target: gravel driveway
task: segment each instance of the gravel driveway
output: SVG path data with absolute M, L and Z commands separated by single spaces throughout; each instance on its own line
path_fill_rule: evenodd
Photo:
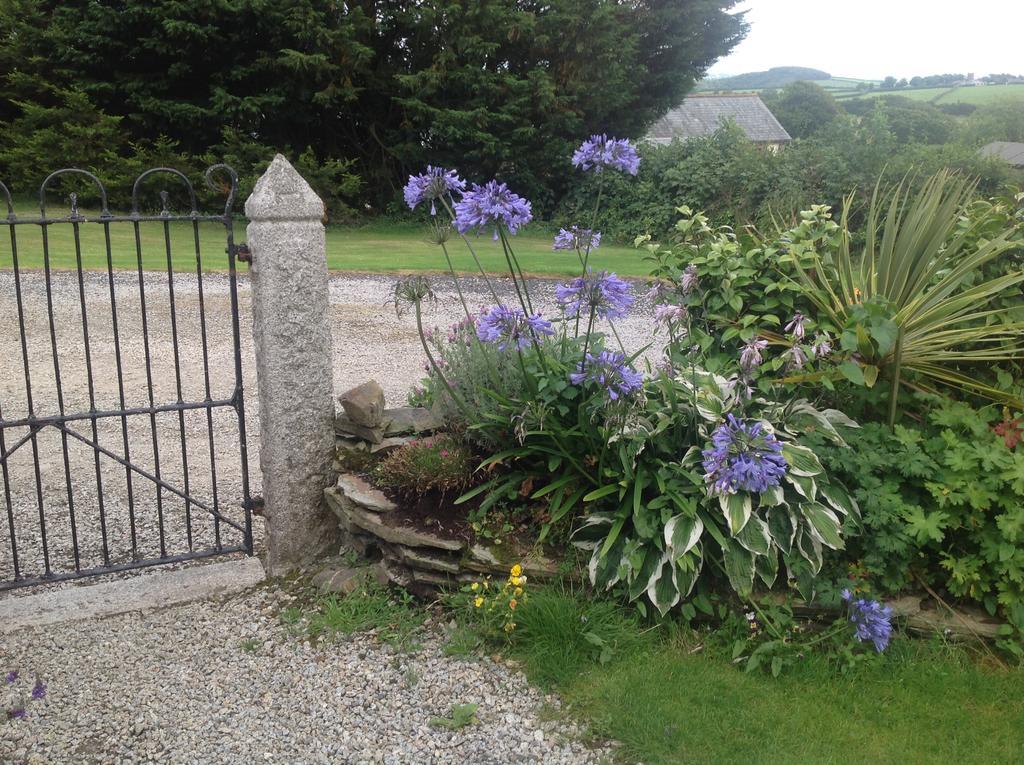
M 156 612 L 23 631 L 0 637 L 0 669 L 19 668 L 29 686 L 37 675 L 48 683 L 46 699 L 29 702 L 27 718 L 0 722 L 0 763 L 95 765 L 142 763 L 241 765 L 260 763 L 348 765 L 378 763 L 390 765 L 586 765 L 610 762 L 609 749 L 590 750 L 578 742 L 580 731 L 571 723 L 541 722 L 538 710 L 558 707 L 558 700 L 530 688 L 520 673 L 489 660 L 463 661 L 444 656 L 437 626 L 422 638 L 420 650 L 402 655 L 365 634 L 314 645 L 289 633 L 274 614 L 288 602 L 284 591 L 261 587 L 227 602 L 200 602 Z M 454 704 L 478 703 L 478 722 L 454 731 L 430 725 L 431 717 L 448 717 Z
M 219 532 L 223 545 L 239 544 L 242 534 L 223 523 L 217 529 L 209 513 L 135 474 L 129 482 L 124 466 L 104 455 L 97 463 L 93 448 L 70 437 L 66 470 L 59 431 L 46 427 L 36 438 L 40 469 L 37 487 L 31 441 L 24 444 L 9 458 L 9 483 L 19 561 L 23 575 L 40 575 L 44 570 L 40 517 L 40 494 L 52 571 L 73 571 L 72 534 L 77 536 L 83 570 L 104 563 L 104 543 L 111 564 L 130 562 L 133 542 L 130 510 L 135 516 L 135 548 L 143 559 L 212 548 Z M 182 400 L 191 403 L 206 399 L 206 367 L 212 399 L 230 399 L 235 384 L 228 279 L 219 273 L 203 276 L 208 365 L 204 360 L 196 275 L 174 275 L 175 311 L 172 318 L 166 274 L 146 273 L 145 290 L 148 343 L 144 339 L 138 276 L 121 271 L 113 277 L 126 407 L 149 406 L 149 377 L 156 405 L 177 402 L 179 368 Z M 424 357 L 411 316 L 397 317 L 389 302 L 396 277 L 333 275 L 330 281 L 336 392 L 373 378 L 381 383 L 391 404 L 399 405 L 423 373 Z M 212 508 L 215 498 L 223 516 L 240 524 L 242 492 L 236 417 L 232 408 L 213 408 L 209 422 L 205 410 L 130 417 L 125 422 L 132 462 L 170 484 L 184 491 L 187 465 L 189 493 Z M 75 273 L 54 273 L 49 294 L 54 308 L 53 328 L 66 413 L 89 411 L 90 398 L 79 287 Z M 84 282 L 95 409 L 119 410 L 120 401 L 109 282 L 104 273 L 89 273 Z M 40 272 L 23 273 L 22 288 L 35 414 L 58 414 L 59 408 L 47 308 L 47 283 Z M 28 413 L 13 274 L 0 271 L 0 408 L 9 421 Z M 259 495 L 258 418 L 247 278 L 238 280 L 251 494 Z M 425 322 L 442 327 L 459 320 L 461 310 L 449 278 L 434 278 L 440 300 L 427 308 Z M 109 417 L 97 424 L 97 441 L 114 454 L 125 454 L 121 417 Z M 13 577 L 10 523 L 0 494 L 0 582 Z M 651 325 L 646 311 L 616 325 L 627 347 L 638 347 Z M 493 302 L 481 279 L 466 279 L 462 285 L 471 308 Z M 552 311 L 555 282 L 537 280 L 532 288 L 540 310 Z M 29 431 L 24 428 L 6 430 L 7 449 Z M 71 424 L 82 437 L 92 439 L 88 419 Z M 498 283 L 504 300 L 516 300 L 508 284 Z M 175 362 L 173 332 L 178 332 L 178 366 Z M 256 539 L 259 546 L 262 530 L 256 518 Z

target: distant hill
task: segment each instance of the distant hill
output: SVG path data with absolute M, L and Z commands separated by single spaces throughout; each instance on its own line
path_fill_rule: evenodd
M 736 76 L 705 80 L 699 83 L 696 88 L 697 92 L 718 91 L 749 90 L 758 90 L 774 88 L 780 88 L 790 83 L 798 81 L 809 81 L 830 80 L 832 75 L 821 70 L 803 67 L 775 67 L 765 71 L 745 73 Z

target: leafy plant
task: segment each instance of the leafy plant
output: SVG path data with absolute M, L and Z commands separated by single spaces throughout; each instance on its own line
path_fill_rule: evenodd
M 459 730 L 471 724 L 479 722 L 476 716 L 476 712 L 479 706 L 478 704 L 469 703 L 469 704 L 454 704 L 449 717 L 434 716 L 430 719 L 429 724 L 434 727 L 442 727 L 451 730 Z
M 463 489 L 470 484 L 474 465 L 473 455 L 461 441 L 448 434 L 413 441 L 396 449 L 374 467 L 375 480 L 382 485 L 409 496 L 420 496 L 436 491 L 443 494 Z
M 1024 322 L 997 322 L 991 303 L 996 296 L 1024 281 L 1024 271 L 1019 270 L 994 278 L 970 282 L 978 271 L 1015 246 L 1012 231 L 1004 230 L 991 238 L 977 239 L 973 230 L 986 224 L 982 217 L 963 227 L 959 225 L 968 215 L 975 184 L 944 171 L 930 178 L 917 194 L 909 194 L 902 183 L 886 194 L 877 188 L 869 204 L 862 251 L 855 254 L 847 223 L 853 203 L 848 197 L 843 209 L 839 247 L 824 253 L 813 251 L 811 268 L 795 256 L 790 258 L 808 298 L 842 335 L 842 348 L 851 354 L 840 370 L 850 379 L 871 386 L 880 377 L 891 381 L 889 422 L 895 420 L 897 393 L 902 382 L 919 387 L 924 381 L 957 387 L 1004 401 L 1008 398 L 1004 392 L 960 369 L 968 364 L 1020 360 L 1024 354 Z
M 360 590 L 344 597 L 330 596 L 320 599 L 316 613 L 309 615 L 309 636 L 314 639 L 375 629 L 378 638 L 400 650 L 408 650 L 412 647 L 415 634 L 422 624 L 424 615 L 412 606 L 411 596 L 403 592 L 396 594 L 375 583 L 369 583 Z
M 990 613 L 1015 614 L 1024 602 L 1024 450 L 1011 438 L 1012 448 L 996 431 L 1009 418 L 994 405 L 979 409 L 946 400 L 924 399 L 931 407 L 921 425 L 898 425 L 892 430 L 877 424 L 866 424 L 859 430 L 845 433 L 851 448 L 838 450 L 816 438 L 813 445 L 825 466 L 844 480 L 861 507 L 864 532 L 854 541 L 847 554 L 863 568 L 877 588 L 888 593 L 919 586 L 918 579 L 957 598 L 979 603 Z

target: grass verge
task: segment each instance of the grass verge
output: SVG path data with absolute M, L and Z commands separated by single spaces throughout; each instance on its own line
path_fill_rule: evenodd
M 958 648 L 933 641 L 899 639 L 882 659 L 840 676 L 825 657 L 810 655 L 790 673 L 778 679 L 746 673 L 731 664 L 725 652 L 702 644 L 696 632 L 642 631 L 636 622 L 610 603 L 586 600 L 558 590 L 538 590 L 517 614 L 520 627 L 510 652 L 533 682 L 558 690 L 574 713 L 589 722 L 595 735 L 621 741 L 624 759 L 654 765 L 698 763 L 1004 763 L 1024 761 L 1024 671 L 987 669 Z

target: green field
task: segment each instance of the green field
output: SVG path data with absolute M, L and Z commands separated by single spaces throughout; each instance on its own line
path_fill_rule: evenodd
M 329 226 L 326 236 L 328 265 L 331 270 L 368 273 L 441 271 L 447 268 L 442 248 L 427 242 L 428 227 L 411 224 L 376 224 L 365 226 Z M 525 273 L 558 276 L 579 273 L 579 262 L 575 254 L 551 251 L 551 237 L 540 224 L 513 238 L 513 247 Z M 638 251 L 629 247 L 603 245 L 590 256 L 591 266 L 630 276 L 645 276 L 649 270 Z M 196 265 L 194 234 L 190 222 L 174 222 L 167 225 L 174 271 L 195 271 Z M 164 224 L 157 222 L 139 224 L 139 236 L 144 270 L 163 270 L 167 269 Z M 51 269 L 74 269 L 77 265 L 73 226 L 61 223 L 50 226 L 47 233 Z M 114 269 L 135 269 L 139 265 L 133 224 L 129 223 L 110 224 L 112 260 Z M 204 270 L 226 270 L 224 227 L 217 223 L 200 224 L 200 248 Z M 106 244 L 102 225 L 81 224 L 80 244 L 82 264 L 87 271 L 107 268 Z M 41 228 L 36 225 L 17 225 L 17 241 L 20 267 L 41 269 L 44 264 Z M 487 235 L 468 237 L 486 270 L 494 274 L 508 270 L 500 244 Z M 478 271 L 464 243 L 455 234 L 448 246 L 456 270 L 469 273 Z M 12 253 L 9 232 L 0 229 L 0 271 L 12 268 Z M 235 222 L 235 241 L 245 241 L 245 220 Z M 28 220 L 38 213 L 21 209 L 18 214 Z
M 1012 102 L 1024 104 L 1024 85 L 1005 85 L 946 87 L 915 89 L 904 89 L 889 91 L 875 91 L 864 93 L 852 93 L 834 94 L 840 100 L 856 97 L 898 96 L 916 100 L 926 101 L 939 105 L 961 102 L 980 106 L 1001 102 Z

